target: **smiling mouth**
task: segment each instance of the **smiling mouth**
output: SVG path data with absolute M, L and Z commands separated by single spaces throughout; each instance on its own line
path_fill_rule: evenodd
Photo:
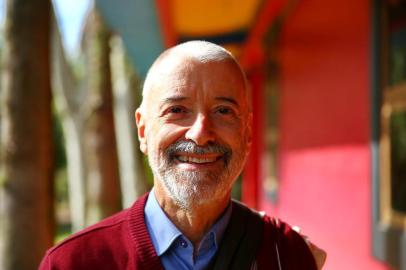
M 221 156 L 205 157 L 188 156 L 182 155 L 177 155 L 176 158 L 179 162 L 186 163 L 204 164 L 216 162 L 217 160 L 221 159 Z

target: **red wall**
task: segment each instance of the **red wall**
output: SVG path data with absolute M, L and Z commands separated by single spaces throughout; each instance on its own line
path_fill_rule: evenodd
M 368 269 L 387 269 L 384 265 L 376 261 L 371 255 L 371 187 L 370 162 L 371 154 L 369 149 L 370 133 L 370 54 L 371 13 L 370 1 L 364 0 L 353 1 L 345 0 L 303 0 L 284 25 L 280 47 L 280 139 L 279 174 L 281 182 L 278 205 L 273 205 L 264 198 L 262 192 L 259 208 L 267 210 L 269 214 L 278 216 L 294 225 L 299 225 L 312 240 L 327 250 L 328 258 L 325 269 Z

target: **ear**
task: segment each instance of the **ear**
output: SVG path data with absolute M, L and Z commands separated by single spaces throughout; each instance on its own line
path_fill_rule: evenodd
M 139 107 L 135 112 L 135 117 L 137 128 L 138 133 L 138 137 L 140 144 L 140 149 L 142 153 L 147 154 L 147 140 L 145 134 L 145 118 L 142 113 L 142 112 Z

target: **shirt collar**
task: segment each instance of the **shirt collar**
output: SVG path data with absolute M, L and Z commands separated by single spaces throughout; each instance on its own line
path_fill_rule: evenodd
M 158 256 L 160 256 L 168 250 L 173 243 L 182 233 L 170 220 L 166 215 L 160 206 L 155 196 L 154 189 L 152 189 L 148 197 L 144 211 L 145 211 L 145 217 L 147 228 L 151 237 L 151 239 Z M 209 238 L 210 234 L 214 235 L 216 249 L 218 248 L 227 226 L 231 217 L 232 209 L 231 200 L 229 205 L 212 227 L 203 238 L 202 242 Z
M 158 256 L 161 256 L 171 245 L 175 241 L 178 236 L 182 234 L 166 215 L 159 205 L 156 198 L 154 193 L 154 189 L 152 189 L 148 197 L 145 208 L 145 216 L 147 228 L 150 234 L 152 242 L 154 246 Z

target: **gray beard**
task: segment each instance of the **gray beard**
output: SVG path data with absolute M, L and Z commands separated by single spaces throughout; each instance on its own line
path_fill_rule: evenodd
M 232 157 L 231 149 L 223 146 L 215 145 L 204 147 L 200 147 L 189 141 L 181 141 L 173 144 L 166 149 L 163 154 L 157 155 L 151 151 L 148 156 L 155 178 L 162 183 L 171 199 L 182 209 L 187 210 L 197 206 L 210 203 L 223 198 L 230 192 L 232 185 L 237 177 L 240 173 L 245 160 L 245 155 L 241 150 L 234 154 L 234 160 Z M 187 171 L 179 170 L 176 166 L 176 162 L 173 153 L 179 150 L 190 153 L 217 152 L 223 155 L 224 166 L 221 170 L 213 171 Z
M 218 198 L 222 191 L 227 190 L 231 187 L 231 183 L 228 183 L 222 179 L 220 179 L 225 177 L 217 177 L 213 174 L 194 171 L 161 170 L 159 174 L 163 175 L 162 182 L 167 190 L 169 195 L 176 203 L 179 207 L 185 210 L 193 208 L 191 207 L 209 203 Z

